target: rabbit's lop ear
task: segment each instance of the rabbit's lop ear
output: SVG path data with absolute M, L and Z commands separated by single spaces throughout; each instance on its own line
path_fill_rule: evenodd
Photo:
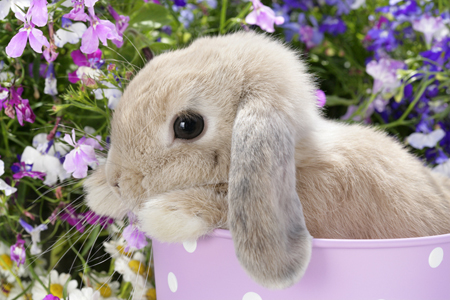
M 241 264 L 255 281 L 268 288 L 277 289 L 289 287 L 298 281 L 303 275 L 310 260 L 312 239 L 306 227 L 301 203 L 296 192 L 295 145 L 295 126 L 288 121 L 288 117 L 284 113 L 273 108 L 261 107 L 261 99 L 247 99 L 240 106 L 237 113 L 233 129 L 229 183 L 229 222 L 237 256 Z

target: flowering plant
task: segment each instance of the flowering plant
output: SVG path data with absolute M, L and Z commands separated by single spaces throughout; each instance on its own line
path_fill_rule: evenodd
M 404 143 L 436 171 L 450 176 L 450 122 L 449 117 L 450 13 L 441 1 L 391 0 L 368 1 L 360 0 L 286 0 L 282 1 L 152 0 L 119 1 L 95 0 L 0 0 L 0 223 L 3 229 L 0 235 L 0 299 L 54 300 L 59 299 L 156 299 L 152 269 L 151 244 L 130 213 L 124 221 L 94 214 L 83 202 L 82 184 L 89 171 L 103 162 L 109 146 L 109 121 L 126 85 L 137 71 L 156 54 L 182 47 L 198 36 L 213 34 L 225 34 L 238 29 L 264 31 L 284 40 L 303 53 L 312 70 L 320 79 L 320 88 L 317 92 L 318 104 L 330 118 L 336 118 L 346 122 L 361 122 L 384 129 Z

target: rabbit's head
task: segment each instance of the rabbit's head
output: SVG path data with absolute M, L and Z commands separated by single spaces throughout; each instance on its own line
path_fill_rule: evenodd
M 319 115 L 316 105 L 314 83 L 296 53 L 285 46 L 263 35 L 243 32 L 225 36 L 198 39 L 190 47 L 157 56 L 131 81 L 114 113 L 111 128 L 111 145 L 105 165 L 99 167 L 86 181 L 87 203 L 97 213 L 121 218 L 128 210 L 136 213 L 143 230 L 153 237 L 163 241 L 180 242 L 198 237 L 206 232 L 189 220 L 189 213 L 171 219 L 170 206 L 166 215 L 155 225 L 153 209 L 169 194 L 176 192 L 179 198 L 183 198 L 183 191 L 194 188 L 199 194 L 189 196 L 196 204 L 217 185 L 228 185 L 227 194 L 222 194 L 229 208 L 224 210 L 226 225 L 232 234 L 238 259 L 250 275 L 258 282 L 270 288 L 282 288 L 294 284 L 303 274 L 310 258 L 311 238 L 305 225 L 301 204 L 296 192 L 295 146 L 297 141 L 307 136 Z M 174 210 L 182 210 L 174 200 L 171 204 Z M 171 224 L 177 224 L 178 228 L 168 230 Z M 191 219 L 203 217 L 192 213 Z

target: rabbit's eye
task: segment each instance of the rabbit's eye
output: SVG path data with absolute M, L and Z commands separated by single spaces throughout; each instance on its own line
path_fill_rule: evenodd
M 202 116 L 197 114 L 190 114 L 188 115 L 184 115 L 180 116 L 175 120 L 174 124 L 174 128 L 175 138 L 184 139 L 193 139 L 199 136 L 202 132 L 204 128 L 204 121 Z

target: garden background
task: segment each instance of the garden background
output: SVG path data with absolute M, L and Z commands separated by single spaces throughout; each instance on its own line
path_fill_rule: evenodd
M 450 29 L 450 3 L 446 0 L 427 1 L 301 0 L 274 1 L 206 0 L 135 0 L 131 1 L 81 0 L 0 0 L 0 299 L 51 300 L 66 298 L 73 300 L 108 299 L 156 299 L 150 242 L 136 227 L 131 216 L 126 220 L 116 220 L 96 215 L 83 204 L 83 178 L 105 158 L 109 143 L 109 124 L 111 115 L 129 81 L 154 55 L 184 47 L 200 36 L 225 34 L 239 30 L 265 32 L 299 50 L 319 83 L 318 102 L 327 117 L 350 123 L 359 122 L 385 130 L 407 147 L 434 170 L 450 176 L 450 97 Z

